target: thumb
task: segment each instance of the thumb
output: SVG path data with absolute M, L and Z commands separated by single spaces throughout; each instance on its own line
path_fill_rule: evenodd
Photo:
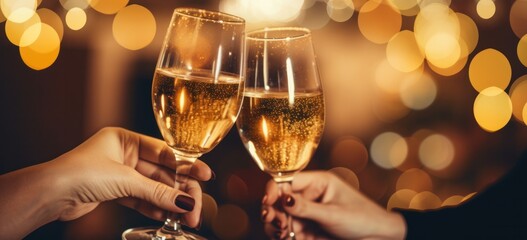
M 328 214 L 332 214 L 328 206 L 320 203 L 314 202 L 295 194 L 294 195 L 284 194 L 281 201 L 285 211 L 293 216 L 310 220 L 320 223 L 323 223 L 324 220 L 327 219 Z
M 181 213 L 191 211 L 194 209 L 195 201 L 191 196 L 184 192 L 176 189 L 160 182 L 155 181 L 140 174 L 135 174 L 136 181 L 130 185 L 130 191 L 132 196 L 146 201 L 161 208 L 174 212 Z

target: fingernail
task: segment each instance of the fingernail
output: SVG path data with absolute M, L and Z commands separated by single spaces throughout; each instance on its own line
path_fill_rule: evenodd
M 295 202 L 294 198 L 290 195 L 284 195 L 284 197 L 282 201 L 283 201 L 283 204 L 289 207 L 290 207 L 294 206 Z
M 211 176 L 210 180 L 215 180 L 216 179 L 216 175 L 214 171 L 211 170 Z
M 264 195 L 263 199 L 262 197 L 262 202 L 260 203 L 265 204 L 266 201 L 268 197 L 267 195 Z
M 180 208 L 187 211 L 192 211 L 194 207 L 195 203 L 195 200 L 192 198 L 184 195 L 181 195 L 177 196 L 175 201 L 175 205 Z
M 262 209 L 261 213 L 261 217 L 262 221 L 266 221 L 265 220 L 268 213 L 268 210 L 266 209 Z

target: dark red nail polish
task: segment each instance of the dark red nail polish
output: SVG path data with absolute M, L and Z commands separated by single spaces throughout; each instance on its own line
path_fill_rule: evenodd
M 175 205 L 180 208 L 187 211 L 192 211 L 194 207 L 195 203 L 195 200 L 192 198 L 184 195 L 181 195 L 177 196 L 175 201 Z
M 215 180 L 216 179 L 216 175 L 214 171 L 211 170 L 211 176 L 210 180 Z
M 283 199 L 282 200 L 284 205 L 290 207 L 294 206 L 295 202 L 294 198 L 290 195 L 284 195 Z

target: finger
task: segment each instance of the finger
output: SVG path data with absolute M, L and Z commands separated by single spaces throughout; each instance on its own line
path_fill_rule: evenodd
M 189 227 L 193 227 L 194 228 L 198 226 L 200 222 L 202 207 L 202 191 L 201 187 L 197 181 L 192 179 L 189 179 L 187 183 L 187 188 L 184 190 L 187 192 L 195 199 L 195 205 L 192 211 L 188 213 L 183 216 L 185 222 Z
M 169 186 L 174 186 L 175 182 L 176 172 L 173 170 L 163 166 L 157 165 L 153 163 L 142 160 L 138 162 L 136 166 L 136 170 L 141 174 L 153 180 L 161 182 Z
M 279 196 L 279 191 L 277 183 L 273 180 L 271 180 L 267 182 L 266 187 L 266 196 L 265 194 L 263 201 L 262 199 L 262 204 L 269 205 L 273 205 L 277 200 Z
M 321 217 L 330 214 L 339 214 L 337 213 L 332 213 L 329 208 L 325 205 L 315 202 L 309 200 L 304 198 L 297 194 L 287 195 L 285 193 L 281 200 L 283 205 L 284 210 L 293 216 L 297 217 L 311 220 L 317 222 L 319 221 Z
M 129 176 L 134 176 L 130 179 L 123 179 L 123 182 L 121 186 L 126 186 L 130 194 L 129 196 L 135 197 L 146 201 L 161 208 L 172 212 L 181 213 L 192 211 L 196 202 L 193 197 L 186 193 L 168 186 L 166 184 L 153 180 L 142 175 L 134 170 L 130 169 L 130 173 Z
M 134 209 L 142 214 L 155 220 L 162 221 L 164 221 L 166 217 L 166 213 L 167 211 L 156 206 L 146 201 L 135 198 L 129 197 L 125 197 L 127 198 L 121 198 L 117 200 L 117 202 L 124 206 Z
M 191 170 L 190 171 L 190 176 L 200 181 L 207 181 L 211 179 L 212 177 L 212 171 L 208 165 L 202 161 L 198 159 L 192 166 Z
M 266 223 L 270 223 L 275 217 L 276 212 L 274 208 L 270 206 L 266 205 L 263 205 L 262 208 L 261 217 L 262 221 Z
M 320 198 L 326 191 L 328 186 L 328 182 L 335 176 L 325 171 L 306 171 L 304 172 L 300 172 L 296 174 L 291 186 L 293 192 L 300 194 L 304 198 L 313 201 Z

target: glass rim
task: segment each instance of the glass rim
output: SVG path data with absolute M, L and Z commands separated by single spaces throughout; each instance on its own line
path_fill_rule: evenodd
M 174 14 L 177 14 L 192 18 L 215 23 L 240 24 L 245 24 L 245 19 L 241 17 L 223 12 L 206 10 L 197 8 L 174 8 Z M 217 16 L 217 18 L 204 17 L 203 13 L 209 14 L 212 16 Z
M 266 28 L 260 29 L 252 31 L 246 33 L 246 38 L 251 40 L 266 41 L 280 41 L 292 39 L 298 39 L 308 37 L 311 35 L 311 31 L 307 28 L 299 27 L 268 27 Z M 254 36 L 257 34 L 267 32 L 286 32 L 286 31 L 299 33 L 297 34 L 280 37 Z

